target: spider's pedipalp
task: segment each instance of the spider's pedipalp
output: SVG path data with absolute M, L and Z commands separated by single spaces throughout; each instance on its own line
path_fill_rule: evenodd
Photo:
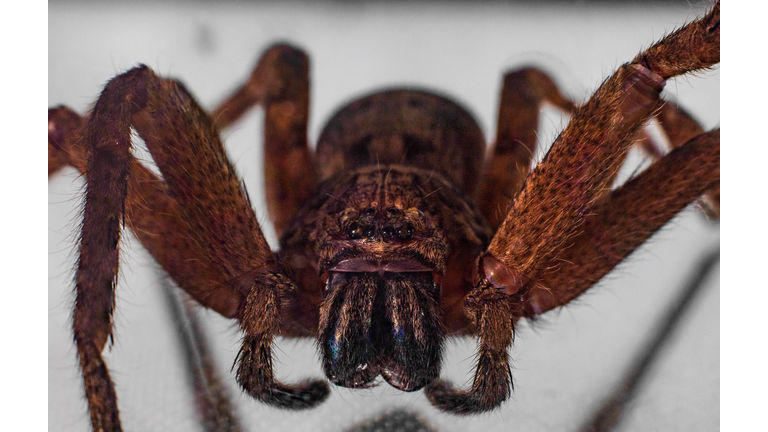
M 455 414 L 474 414 L 493 410 L 510 397 L 513 385 L 509 364 L 509 356 L 508 351 L 511 347 L 514 335 L 514 324 L 515 316 L 507 295 L 486 281 L 482 281 L 476 285 L 467 298 L 465 309 L 477 330 L 478 342 L 477 360 L 473 382 L 469 390 L 458 389 L 448 382 L 443 380 L 436 381 L 426 388 L 425 392 L 431 403 L 443 411 Z
M 244 390 L 253 397 L 269 405 L 285 409 L 300 410 L 314 407 L 325 400 L 328 396 L 330 391 L 327 383 L 321 380 L 308 380 L 297 384 L 287 385 L 275 380 L 272 371 L 272 357 L 271 348 L 272 340 L 262 336 L 245 336 L 236 361 L 238 366 L 237 373 L 237 379 Z

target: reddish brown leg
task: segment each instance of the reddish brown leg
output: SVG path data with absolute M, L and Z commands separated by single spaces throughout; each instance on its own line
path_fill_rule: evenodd
M 660 109 L 656 115 L 658 121 L 666 135 L 671 149 L 677 148 L 696 136 L 705 133 L 703 129 L 692 116 L 682 108 L 671 102 L 666 102 Z M 719 184 L 716 187 L 710 190 L 700 198 L 699 203 L 703 211 L 712 219 L 718 219 L 720 210 L 719 195 L 720 197 Z M 662 157 L 666 153 L 659 146 L 649 140 L 643 140 L 643 149 L 648 155 L 656 160 Z
M 506 216 L 514 197 L 521 189 L 531 169 L 531 161 L 536 150 L 538 125 L 541 105 L 545 100 L 571 115 L 577 108 L 575 103 L 562 94 L 553 80 L 545 73 L 537 69 L 526 68 L 505 75 L 500 102 L 496 141 L 488 161 L 478 200 L 478 205 L 494 231 L 498 229 Z M 653 145 L 644 130 L 639 133 L 639 143 L 649 146 Z M 613 174 L 606 184 L 612 184 L 620 168 L 618 163 L 612 168 Z
M 510 347 L 512 337 L 493 337 L 509 330 L 510 326 L 524 311 L 519 308 L 503 306 L 497 296 L 509 296 L 510 300 L 525 293 L 559 256 L 580 232 L 584 221 L 596 199 L 602 195 L 618 164 L 644 123 L 660 105 L 659 95 L 666 80 L 674 76 L 710 67 L 719 61 L 719 2 L 707 16 L 680 29 L 639 55 L 629 64 L 623 66 L 603 84 L 586 104 L 577 110 L 568 126 L 558 138 L 545 158 L 530 175 L 481 261 L 476 288 L 470 294 L 466 307 L 468 316 L 482 319 L 474 323 L 480 333 L 478 366 L 472 387 L 469 391 L 456 390 L 443 381 L 426 389 L 431 402 L 443 410 L 460 413 L 484 411 L 498 407 L 509 395 L 511 383 L 506 351 Z M 656 205 L 666 205 L 664 196 Z M 489 384 L 494 379 L 502 381 Z
M 719 186 L 719 129 L 699 135 L 671 152 L 635 178 L 611 193 L 609 199 L 603 200 L 592 208 L 584 222 L 582 232 L 573 239 L 573 243 L 557 260 L 549 263 L 550 270 L 544 272 L 524 298 L 524 315 L 530 317 L 566 304 L 590 288 L 685 207 L 704 193 Z
M 115 391 L 101 353 L 111 333 L 111 315 L 114 304 L 114 276 L 94 280 L 96 286 L 88 286 L 84 289 L 88 282 L 83 280 L 81 268 L 93 268 L 116 272 L 117 263 L 110 260 L 117 258 L 117 251 L 108 251 L 104 254 L 93 257 L 81 256 L 78 266 L 77 281 L 77 294 L 74 317 L 74 334 L 94 431 L 117 431 L 121 429 Z M 86 166 L 85 153 L 79 143 L 78 130 L 84 125 L 84 120 L 71 110 L 62 107 L 50 110 L 48 122 L 49 176 L 65 165 L 72 165 L 84 174 Z M 81 249 L 86 246 L 92 246 L 99 238 L 81 236 Z M 84 215 L 91 222 L 94 217 L 92 209 Z M 92 201 L 97 192 L 91 192 Z
M 73 134 L 84 124 L 84 120 L 75 112 L 63 107 L 49 110 L 48 117 L 48 175 L 49 177 L 65 166 L 72 165 L 83 174 L 85 167 L 85 159 L 80 146 L 77 147 L 78 154 L 74 155 L 70 155 L 72 148 L 75 144 L 76 140 Z
M 575 111 L 576 105 L 561 93 L 552 79 L 539 69 L 525 68 L 505 75 L 500 101 L 496 141 L 487 163 L 477 202 L 479 207 L 494 231 L 502 224 L 514 196 L 521 188 L 530 171 L 532 158 L 536 149 L 538 124 L 542 102 L 547 101 L 569 113 Z
M 134 158 L 132 158 L 125 210 L 127 224 L 142 244 L 170 276 L 200 304 L 230 318 L 239 318 L 239 309 L 245 302 L 246 293 L 226 281 L 223 274 L 210 262 L 209 258 L 194 240 L 188 224 L 183 218 L 178 204 L 170 195 L 165 183 Z M 55 166 L 48 176 L 53 174 L 63 165 L 71 165 L 84 175 L 86 171 L 86 153 L 82 143 L 81 129 L 87 120 L 65 106 L 49 110 L 49 156 L 54 159 L 49 161 L 49 167 Z M 296 336 L 315 336 L 298 332 L 299 328 L 294 328 L 291 333 Z M 296 317 L 284 318 L 295 321 Z
M 222 274 L 213 267 L 207 257 L 193 240 L 187 223 L 183 221 L 177 203 L 168 194 L 168 190 L 159 178 L 135 159 L 131 157 L 130 176 L 128 182 L 128 191 L 125 203 L 126 222 L 142 244 L 173 279 L 204 306 L 215 310 L 226 317 L 237 318 L 240 305 L 244 302 L 245 294 L 227 284 Z M 86 174 L 86 151 L 82 143 L 81 129 L 87 120 L 65 106 L 49 110 L 49 150 L 54 149 L 56 158 L 76 168 L 82 174 Z
M 130 71 L 110 81 L 94 107 L 85 132 L 87 187 L 84 217 L 76 282 L 75 335 L 86 381 L 86 387 L 95 430 L 119 428 L 114 394 L 100 354 L 110 333 L 120 229 L 124 214 L 131 162 L 130 125 L 134 126 L 145 141 L 163 175 L 169 194 L 178 205 L 179 216 L 188 225 L 192 241 L 235 291 L 239 291 L 248 298 L 238 311 L 246 336 L 240 358 L 239 381 L 250 394 L 268 403 L 296 408 L 310 406 L 322 400 L 328 393 L 324 382 L 306 383 L 297 387 L 286 386 L 274 380 L 271 365 L 271 340 L 278 327 L 281 307 L 294 289 L 292 283 L 282 275 L 264 238 L 245 194 L 227 158 L 210 119 L 179 84 L 159 79 L 145 66 Z M 89 386 L 89 377 L 100 375 L 99 385 Z M 99 367 L 105 371 L 101 374 L 89 371 Z M 104 401 L 110 401 L 109 407 L 102 406 Z
M 248 81 L 211 113 L 218 128 L 224 128 L 241 117 L 253 105 L 261 102 L 265 111 L 265 141 L 264 150 L 266 201 L 270 218 L 279 237 L 291 219 L 317 186 L 318 178 L 315 165 L 308 144 L 307 132 L 309 111 L 309 61 L 305 53 L 289 45 L 277 45 L 268 49 L 263 55 Z

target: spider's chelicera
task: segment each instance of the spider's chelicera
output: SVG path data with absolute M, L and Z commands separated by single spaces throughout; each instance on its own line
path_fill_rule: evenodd
M 328 122 L 313 153 L 307 142 L 309 99 L 309 60 L 301 50 L 280 44 L 265 51 L 248 82 L 209 115 L 179 83 L 159 77 L 143 65 L 110 80 L 87 118 L 62 107 L 49 110 L 49 175 L 70 164 L 86 175 L 87 185 L 76 281 L 74 332 L 94 430 L 121 429 L 114 388 L 101 353 L 110 337 L 121 225 L 123 221 L 177 284 L 201 304 L 238 321 L 245 336 L 237 360 L 237 380 L 247 393 L 268 404 L 292 409 L 309 408 L 322 402 L 330 391 L 324 379 L 289 385 L 274 378 L 271 347 L 274 335 L 317 338 L 327 379 L 337 385 L 356 388 L 370 387 L 379 376 L 402 391 L 424 390 L 431 403 L 445 411 L 466 415 L 494 409 L 510 396 L 512 383 L 508 354 L 516 322 L 564 305 L 586 291 L 688 204 L 698 199 L 712 216 L 719 209 L 719 129 L 707 133 L 680 108 L 659 98 L 666 79 L 711 67 L 719 62 L 719 3 L 705 16 L 672 33 L 619 69 L 580 107 L 563 95 L 545 73 L 530 67 L 505 74 L 495 144 L 487 151 L 484 136 L 471 115 L 453 101 L 426 91 L 394 89 L 371 94 L 345 106 Z M 271 252 L 243 187 L 217 134 L 257 103 L 265 110 L 265 172 L 268 213 L 280 237 L 280 253 Z M 439 378 L 444 337 L 471 334 L 479 339 L 475 375 L 471 388 L 462 390 Z M 573 115 L 543 160 L 530 170 L 540 106 L 546 101 Z M 637 143 L 656 160 L 649 168 L 616 190 L 609 189 L 629 148 Z M 143 138 L 163 178 L 143 167 L 131 153 L 131 127 Z M 665 155 L 642 127 L 652 117 L 659 119 L 673 150 Z

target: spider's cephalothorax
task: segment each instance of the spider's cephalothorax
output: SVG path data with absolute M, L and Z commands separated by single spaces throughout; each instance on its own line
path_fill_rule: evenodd
M 123 221 L 177 284 L 201 304 L 239 322 L 244 335 L 237 361 L 237 381 L 246 392 L 269 405 L 295 409 L 314 407 L 328 396 L 329 388 L 323 379 L 290 385 L 274 378 L 271 347 L 274 335 L 318 338 L 326 377 L 335 384 L 357 388 L 369 386 L 379 374 L 392 385 L 407 392 L 423 388 L 430 402 L 444 411 L 466 415 L 494 409 L 512 394 L 508 353 L 516 322 L 564 305 L 586 291 L 688 204 L 698 199 L 712 216 L 719 210 L 719 129 L 707 133 L 682 109 L 659 98 L 667 79 L 711 67 L 719 62 L 719 3 L 705 16 L 677 30 L 617 69 L 583 105 L 577 106 L 540 70 L 528 68 L 510 72 L 504 77 L 495 142 L 486 154 L 483 135 L 468 112 L 443 97 L 412 90 L 391 90 L 367 96 L 341 109 L 325 128 L 314 154 L 306 141 L 309 110 L 309 59 L 301 50 L 284 44 L 267 49 L 247 83 L 209 115 L 182 86 L 140 66 L 110 80 L 86 119 L 64 107 L 49 110 L 49 175 L 68 163 L 86 175 L 87 186 L 76 280 L 74 332 L 94 430 L 120 430 L 115 391 L 101 354 L 111 333 L 121 225 Z M 273 254 L 217 134 L 258 102 L 265 110 L 265 170 L 268 213 L 281 239 L 281 252 Z M 479 338 L 476 369 L 471 388 L 462 390 L 439 378 L 442 340 L 451 334 L 469 334 Z M 539 107 L 546 101 L 571 114 L 571 121 L 532 171 Z M 609 190 L 622 160 L 635 143 L 657 161 L 618 189 Z M 163 177 L 157 177 L 131 154 L 131 128 L 143 138 Z M 673 150 L 665 155 L 642 126 L 656 116 Z

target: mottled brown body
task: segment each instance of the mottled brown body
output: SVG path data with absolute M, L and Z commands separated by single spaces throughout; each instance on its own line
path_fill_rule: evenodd
M 87 120 L 63 107 L 49 111 L 49 175 L 68 163 L 86 175 L 87 189 L 76 282 L 74 329 L 94 430 L 120 430 L 115 393 L 101 354 L 111 332 L 121 224 L 125 222 L 174 280 L 202 304 L 239 321 L 245 337 L 237 361 L 237 380 L 247 393 L 271 405 L 294 409 L 309 408 L 323 401 L 329 390 L 324 380 L 285 385 L 274 378 L 271 345 L 274 335 L 318 337 L 327 378 L 340 386 L 367 387 L 379 376 L 406 392 L 423 388 L 431 403 L 443 410 L 461 415 L 497 408 L 512 393 L 508 354 L 516 322 L 564 305 L 584 292 L 689 203 L 706 193 L 715 213 L 719 187 L 719 130 L 702 134 L 689 116 L 658 97 L 667 78 L 710 67 L 719 61 L 719 2 L 708 15 L 678 30 L 621 67 L 581 107 L 564 97 L 546 74 L 531 68 L 507 74 L 502 91 L 498 135 L 487 157 L 482 134 L 469 113 L 444 98 L 423 92 L 392 90 L 363 98 L 342 109 L 327 126 L 313 155 L 306 139 L 309 92 L 308 57 L 296 48 L 279 44 L 266 51 L 248 82 L 209 116 L 179 83 L 161 78 L 142 65 L 109 81 Z M 265 110 L 265 155 L 268 210 L 282 241 L 277 255 L 268 246 L 245 191 L 225 153 L 218 132 L 258 102 Z M 674 149 L 630 182 L 611 192 L 610 185 L 629 148 L 636 142 L 647 143 L 642 125 L 658 114 Z M 473 334 L 479 338 L 477 368 L 471 388 L 462 391 L 439 379 L 442 340 L 445 334 Z M 530 171 L 538 108 L 544 100 L 572 113 L 572 119 L 541 163 Z M 131 153 L 131 127 L 144 139 L 163 177 L 142 168 Z
M 464 109 L 448 99 L 431 93 L 413 90 L 390 90 L 364 97 L 349 104 L 334 115 L 325 127 L 318 140 L 316 156 L 322 180 L 327 180 L 339 174 L 371 165 L 384 165 L 395 164 L 420 168 L 440 174 L 470 196 L 474 194 L 483 166 L 486 143 L 483 133 L 471 115 Z
M 316 195 L 300 213 L 281 238 L 282 254 L 288 267 L 306 276 L 301 284 L 302 288 L 315 287 L 313 298 L 323 290 L 317 274 L 325 274 L 342 260 L 357 258 L 386 263 L 400 259 L 413 260 L 433 270 L 442 279 L 443 305 L 446 310 L 459 308 L 452 312 L 461 314 L 462 303 L 472 279 L 471 270 L 473 261 L 487 246 L 491 233 L 487 224 L 464 192 L 435 172 L 399 165 L 376 165 L 338 175 L 321 185 Z M 351 224 L 357 224 L 364 230 L 374 230 L 370 238 L 360 241 L 349 239 L 347 234 Z M 397 236 L 397 230 L 407 230 L 410 225 L 413 235 L 404 241 Z M 392 230 L 394 235 L 386 236 L 386 230 Z M 450 328 L 454 332 L 466 329 Z

